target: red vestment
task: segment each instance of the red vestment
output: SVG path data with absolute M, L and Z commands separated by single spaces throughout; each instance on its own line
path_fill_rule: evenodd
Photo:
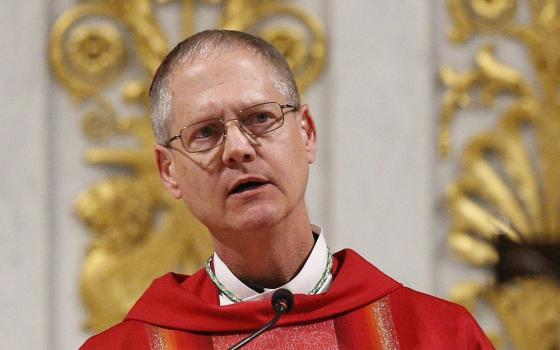
M 463 307 L 407 288 L 385 275 L 350 249 L 336 253 L 332 284 L 326 293 L 317 295 L 296 294 L 293 309 L 282 317 L 275 327 L 247 345 L 246 349 L 472 349 L 494 349 L 476 322 Z M 275 315 L 268 300 L 243 302 L 225 306 L 219 306 L 218 291 L 203 269 L 190 277 L 171 273 L 155 280 L 121 323 L 91 338 L 82 346 L 82 350 L 101 349 L 167 350 L 182 349 L 227 349 L 269 321 Z

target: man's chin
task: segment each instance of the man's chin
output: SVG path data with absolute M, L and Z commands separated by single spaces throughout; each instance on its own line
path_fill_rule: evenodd
M 238 213 L 229 216 L 229 220 L 226 220 L 226 224 L 234 231 L 265 231 L 269 228 L 271 228 L 278 224 L 281 219 L 281 216 L 277 208 L 271 208 L 265 205 L 264 205 Z

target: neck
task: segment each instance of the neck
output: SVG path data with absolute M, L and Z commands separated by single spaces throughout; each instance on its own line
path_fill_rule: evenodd
M 239 279 L 248 284 L 268 288 L 276 288 L 290 281 L 297 273 L 304 264 L 314 245 L 314 240 L 311 226 L 306 211 L 304 218 L 287 223 L 282 223 L 263 229 L 239 232 L 220 235 L 213 233 L 215 249 L 220 258 Z M 220 240 L 216 237 L 235 237 L 235 240 Z

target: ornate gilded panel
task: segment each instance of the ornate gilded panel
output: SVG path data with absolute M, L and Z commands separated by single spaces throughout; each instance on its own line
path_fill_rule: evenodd
M 449 66 L 442 67 L 440 72 L 446 91 L 442 101 L 439 139 L 441 155 L 455 158 L 451 145 L 450 126 L 456 114 L 478 101 L 489 117 L 496 116 L 496 124 L 492 129 L 474 136 L 458 157 L 460 168 L 459 174 L 448 189 L 446 198 L 453 224 L 448 237 L 451 250 L 467 264 L 488 270 L 493 277 L 486 282 L 470 281 L 456 285 L 451 296 L 476 313 L 476 306 L 484 303 L 490 306 L 504 326 L 505 333 L 488 330 L 496 345 L 511 343 L 516 349 L 560 349 L 560 0 L 448 0 L 447 4 L 452 24 L 448 39 L 457 44 L 463 44 L 475 37 L 490 38 L 475 54 L 473 69 L 458 71 Z M 522 57 L 498 57 L 495 50 L 500 44 L 500 37 L 516 41 L 526 48 L 534 76 L 515 69 L 511 63 L 526 59 Z M 505 112 L 499 115 L 493 107 L 497 98 L 508 100 Z
M 89 330 L 99 331 L 119 321 L 153 278 L 171 270 L 189 273 L 199 268 L 211 251 L 211 240 L 206 230 L 186 209 L 182 203 L 172 200 L 161 185 L 153 160 L 153 138 L 150 125 L 147 92 L 152 77 L 160 62 L 171 48 L 171 43 L 158 14 L 159 8 L 173 6 L 179 18 L 181 37 L 195 33 L 196 14 L 200 6 L 215 6 L 220 12 L 217 27 L 254 32 L 271 42 L 284 53 L 295 74 L 300 90 L 305 91 L 323 70 L 326 53 L 325 34 L 321 23 L 311 14 L 299 6 L 280 0 L 185 0 L 169 1 L 131 0 L 87 0 L 78 2 L 57 19 L 52 28 L 49 47 L 51 71 L 76 103 L 83 107 L 82 132 L 93 145 L 84 155 L 88 164 L 121 169 L 123 175 L 111 176 L 87 189 L 76 198 L 75 213 L 91 233 L 91 243 L 82 266 L 81 294 L 89 315 L 86 325 Z M 133 147 L 119 148 L 114 145 L 125 139 L 134 143 Z M 138 111 L 131 116 L 123 111 L 132 109 Z

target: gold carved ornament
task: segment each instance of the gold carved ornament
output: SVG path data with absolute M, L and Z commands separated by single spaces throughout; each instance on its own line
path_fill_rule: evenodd
M 484 45 L 475 55 L 475 68 L 461 73 L 446 65 L 439 72 L 446 88 L 441 107 L 439 140 L 441 156 L 448 157 L 451 153 L 450 127 L 454 116 L 478 97 L 490 115 L 496 98 L 508 98 L 510 102 L 494 129 L 472 137 L 460 158 L 460 174 L 447 190 L 447 203 L 452 219 L 449 241 L 450 248 L 468 264 L 493 271 L 494 278 L 486 283 L 468 281 L 454 286 L 451 297 L 475 312 L 476 305 L 482 302 L 490 306 L 503 324 L 506 334 L 501 336 L 495 333 L 490 336 L 498 347 L 508 339 L 516 349 L 560 349 L 560 0 L 528 0 L 523 2 L 512 0 L 448 0 L 447 4 L 452 23 L 449 40 L 460 44 L 477 35 L 490 33 L 519 41 L 526 46 L 536 77 L 536 84 L 531 84 L 529 78 L 496 57 L 494 43 Z M 526 6 L 531 18 L 525 23 L 517 19 L 522 5 Z
M 188 211 L 182 202 L 173 200 L 166 192 L 159 178 L 153 159 L 153 137 L 151 128 L 147 93 L 153 74 L 171 47 L 157 15 L 159 7 L 176 6 L 180 14 L 181 36 L 185 37 L 195 32 L 195 15 L 199 4 L 221 8 L 219 27 L 252 32 L 271 42 L 285 55 L 294 72 L 299 88 L 303 92 L 317 79 L 324 66 L 326 54 L 326 41 L 323 26 L 315 17 L 300 7 L 281 0 L 223 0 L 205 1 L 185 0 L 153 2 L 149 0 L 92 0 L 79 2 L 59 17 L 52 27 L 49 48 L 51 70 L 73 100 L 86 108 L 82 120 L 82 131 L 89 140 L 96 144 L 85 153 L 86 163 L 125 170 L 122 175 L 111 176 L 85 190 L 77 199 L 75 205 L 76 214 L 89 229 L 92 240 L 82 265 L 81 294 L 89 315 L 85 326 L 91 331 L 99 331 L 119 322 L 153 279 L 169 271 L 191 273 L 199 268 L 211 252 L 211 239 L 206 229 Z M 113 146 L 117 142 L 131 142 L 129 147 Z M 126 109 L 134 109 L 134 113 L 127 114 Z

